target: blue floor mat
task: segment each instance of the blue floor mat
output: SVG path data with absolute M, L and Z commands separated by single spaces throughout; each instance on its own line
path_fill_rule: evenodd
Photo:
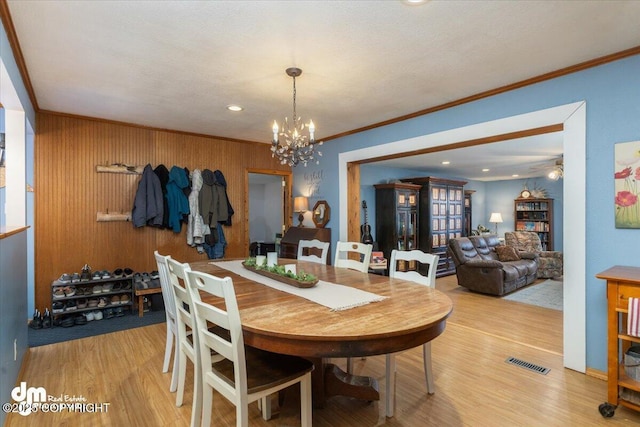
M 77 325 L 66 328 L 60 326 L 46 329 L 37 329 L 28 328 L 28 341 L 29 347 L 34 347 L 56 343 L 98 335 L 146 326 L 152 325 L 166 321 L 165 312 L 161 310 L 145 312 L 143 317 L 139 317 L 137 311 L 134 313 L 128 313 L 123 316 L 109 319 L 95 320 L 83 325 Z

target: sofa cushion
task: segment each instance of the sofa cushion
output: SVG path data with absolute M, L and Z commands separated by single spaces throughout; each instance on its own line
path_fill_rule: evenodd
M 523 266 L 519 266 L 510 262 L 509 264 L 503 264 L 503 268 L 502 266 L 504 277 L 504 282 L 515 282 L 520 278 L 525 276 L 522 270 L 523 270 Z M 524 269 L 526 272 L 526 267 Z
M 520 260 L 521 258 L 518 252 L 514 247 L 508 246 L 496 246 L 495 248 L 499 261 L 503 262 L 514 261 Z
M 490 244 L 495 243 L 489 240 L 488 235 L 486 239 L 485 236 L 471 236 L 469 239 L 473 245 L 477 253 L 482 259 L 487 260 L 499 260 L 493 246 Z

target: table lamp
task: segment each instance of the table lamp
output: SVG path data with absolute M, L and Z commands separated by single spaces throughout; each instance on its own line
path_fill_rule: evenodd
M 495 230 L 496 236 L 498 233 L 498 223 L 502 223 L 503 221 L 501 214 L 502 213 L 491 213 L 491 215 L 489 221 L 491 223 L 495 223 Z
M 299 218 L 299 223 L 298 227 L 303 227 L 304 214 L 309 208 L 308 202 L 308 198 L 303 196 L 299 196 L 294 198 L 294 211 L 299 213 L 298 220 Z

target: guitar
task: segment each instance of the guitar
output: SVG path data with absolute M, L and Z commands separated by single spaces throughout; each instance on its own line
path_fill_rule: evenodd
M 369 224 L 368 223 L 367 206 L 366 201 L 362 200 L 362 206 L 364 210 L 365 220 L 364 219 L 364 224 L 361 225 L 361 242 L 367 244 L 371 244 L 373 243 L 373 239 L 371 235 L 371 228 Z

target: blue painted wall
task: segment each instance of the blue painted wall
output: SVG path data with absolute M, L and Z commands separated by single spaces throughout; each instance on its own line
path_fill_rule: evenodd
M 614 223 L 613 191 L 614 151 L 613 147 L 616 142 L 640 140 L 640 56 L 635 56 L 583 71 L 423 116 L 330 141 L 322 147 L 323 155 L 320 165 L 294 169 L 294 186 L 300 190 L 304 184 L 304 175 L 322 170 L 323 178 L 316 189 L 337 213 L 339 208 L 338 197 L 338 157 L 339 153 L 396 141 L 549 108 L 586 100 L 587 121 L 586 136 L 586 202 L 587 206 L 586 221 L 586 301 L 587 367 L 607 371 L 606 340 L 607 313 L 604 281 L 594 278 L 595 274 L 615 264 L 639 265 L 634 247 L 640 235 L 640 230 L 616 229 Z M 494 205 L 486 191 L 484 211 L 492 209 Z M 340 233 L 338 221 L 333 221 L 334 237 Z
M 32 226 L 27 232 L 22 232 L 4 239 L 0 240 L 0 289 L 0 402 L 10 402 L 10 392 L 16 382 L 22 363 L 23 357 L 28 348 L 27 337 L 27 321 L 30 310 L 32 313 L 34 283 L 33 278 L 33 193 L 28 193 L 27 198 L 27 224 Z M 0 58 L 6 69 L 20 101 L 27 120 L 35 128 L 35 112 L 28 96 L 10 47 L 4 27 L 0 25 Z M 26 143 L 26 170 L 28 182 L 33 183 L 33 135 L 28 135 Z M 4 213 L 6 196 L 4 188 L 0 192 L 0 208 L 3 212 L 1 225 L 5 225 Z M 2 411 L 0 415 L 0 425 L 4 424 L 6 414 Z M 14 361 L 14 342 L 17 356 Z

